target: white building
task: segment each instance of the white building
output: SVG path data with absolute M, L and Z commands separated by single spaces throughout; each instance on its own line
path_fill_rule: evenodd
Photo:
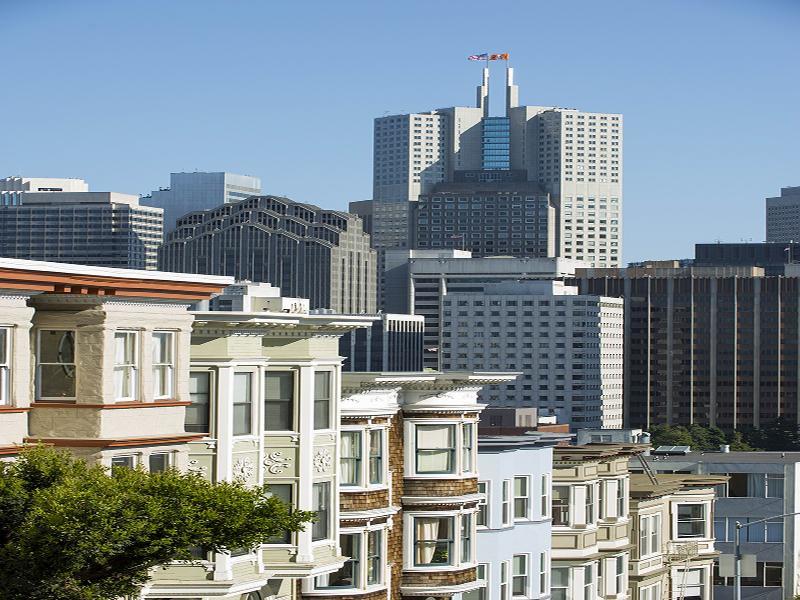
M 766 242 L 800 242 L 800 186 L 781 188 L 781 193 L 779 197 L 766 198 Z
M 507 385 L 487 387 L 482 393 L 482 400 L 494 406 L 536 407 L 542 416 L 557 416 L 558 422 L 568 423 L 575 428 L 622 428 L 623 356 L 623 299 L 577 294 L 577 289 L 557 281 L 526 281 L 488 284 L 479 291 L 449 291 L 442 301 L 441 324 L 441 362 L 443 370 L 458 369 L 492 370 L 501 368 L 521 372 L 521 378 Z
M 143 205 L 164 208 L 164 229 L 166 234 L 174 229 L 178 218 L 190 212 L 211 209 L 223 204 L 235 202 L 261 193 L 261 178 L 224 172 L 181 172 L 170 174 L 170 186 L 152 192 L 141 199 Z
M 69 178 L 31 178 L 15 176 L 0 178 L 0 206 L 21 204 L 24 192 L 88 192 L 88 185 L 83 179 Z
M 551 540 L 551 497 L 553 453 L 552 447 L 560 441 L 568 439 L 568 434 L 541 434 L 523 435 L 479 435 L 478 448 L 479 492 L 485 495 L 477 515 L 478 537 L 478 577 L 485 582 L 483 588 L 463 595 L 464 600 L 501 600 L 513 597 L 536 599 L 550 598 Z

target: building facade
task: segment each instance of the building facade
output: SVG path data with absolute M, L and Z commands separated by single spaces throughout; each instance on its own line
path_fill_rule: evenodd
M 140 205 L 136 196 L 111 192 L 26 192 L 21 192 L 22 204 L 0 206 L 0 256 L 29 260 L 72 263 L 94 266 L 136 269 L 156 269 L 158 248 L 163 238 L 162 211 L 158 209 Z
M 713 523 L 716 548 L 730 560 L 734 552 L 735 524 L 765 519 L 766 521 L 741 530 L 742 551 L 743 555 L 755 555 L 755 576 L 742 579 L 742 598 L 755 598 L 769 600 L 793 598 L 800 593 L 800 567 L 797 562 L 800 540 L 800 516 L 778 517 L 800 511 L 797 487 L 800 470 L 800 452 L 704 452 L 668 453 L 655 451 L 647 461 L 658 478 L 685 477 L 674 473 L 691 473 L 709 477 L 721 477 L 727 479 L 716 486 L 716 503 L 713 515 Z M 733 599 L 733 577 L 721 576 L 716 566 L 713 581 L 715 599 L 729 600 Z
M 800 186 L 781 188 L 780 196 L 766 198 L 766 241 L 782 243 L 791 242 L 800 242 Z
M 376 313 L 376 256 L 362 227 L 361 219 L 347 213 L 333 211 L 272 196 L 260 196 L 220 206 L 212 210 L 194 212 L 180 218 L 176 229 L 169 234 L 158 255 L 162 269 L 190 273 L 208 273 L 232 276 L 239 280 L 270 283 L 279 287 L 286 296 L 308 298 L 312 309 L 329 308 L 341 313 Z
M 358 329 L 343 335 L 340 341 L 340 352 L 345 359 L 343 365 L 344 371 L 401 372 L 414 372 L 423 370 L 423 340 L 424 318 L 419 315 L 380 313 L 374 317 L 371 327 Z
M 733 266 L 756 267 L 763 268 L 766 275 L 790 275 L 791 265 L 796 267 L 796 263 L 800 260 L 800 243 L 782 242 L 768 242 L 766 243 L 719 243 L 695 244 L 695 258 L 692 264 L 696 266 L 705 266 L 716 267 Z
M 30 178 L 13 176 L 0 179 L 0 206 L 18 205 L 22 203 L 23 196 L 27 192 L 89 192 L 88 184 L 83 179 L 69 178 Z
M 252 196 L 261 195 L 261 180 L 255 177 L 224 172 L 181 172 L 170 174 L 170 187 L 153 191 L 141 198 L 141 204 L 164 209 L 164 229 L 166 234 L 176 228 L 177 219 L 190 212 L 212 209 L 222 204 L 234 203 Z
M 753 267 L 676 267 L 644 266 L 617 270 L 585 270 L 570 282 L 579 287 L 580 293 L 619 297 L 625 300 L 624 399 L 626 426 L 648 428 L 653 424 L 710 425 L 730 430 L 742 426 L 758 427 L 781 417 L 794 421 L 798 419 L 798 333 L 800 309 L 797 277 L 766 277 L 761 269 Z
M 618 298 L 577 294 L 577 289 L 557 281 L 525 281 L 487 284 L 481 292 L 449 290 L 442 302 L 440 332 L 442 369 L 497 370 L 502 368 L 520 372 L 518 380 L 504 386 L 489 386 L 482 392 L 481 400 L 492 406 L 536 407 L 540 416 L 552 416 L 576 429 L 585 427 L 620 428 L 623 422 L 623 301 Z

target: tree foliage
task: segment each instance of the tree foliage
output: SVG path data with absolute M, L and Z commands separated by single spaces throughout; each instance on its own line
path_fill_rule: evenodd
M 725 432 L 718 428 L 694 425 L 688 427 L 680 426 L 657 425 L 650 428 L 652 446 L 656 448 L 663 445 L 671 446 L 678 445 L 688 446 L 697 451 L 718 451 L 721 445 L 726 444 L 731 446 L 731 450 L 738 451 L 748 451 L 757 449 L 749 444 L 741 432 Z
M 24 450 L 16 462 L 0 463 L 0 600 L 108 600 L 135 594 L 147 580 L 150 568 L 177 560 L 189 560 L 191 547 L 201 547 L 213 551 L 252 547 L 288 530 L 297 531 L 313 518 L 313 512 L 293 511 L 278 498 L 269 496 L 264 488 L 248 488 L 240 482 L 211 484 L 200 477 L 171 470 L 152 474 L 138 469 L 116 468 L 110 473 L 103 466 L 89 464 L 66 453 L 41 447 Z

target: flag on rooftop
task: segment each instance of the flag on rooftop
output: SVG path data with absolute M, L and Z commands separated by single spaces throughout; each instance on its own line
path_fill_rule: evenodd
M 489 55 L 486 53 L 482 53 L 484 54 L 469 55 L 468 60 L 473 61 L 489 60 Z
M 498 53 L 494 54 L 482 53 L 468 56 L 468 60 L 472 61 L 505 60 L 509 60 L 509 53 Z

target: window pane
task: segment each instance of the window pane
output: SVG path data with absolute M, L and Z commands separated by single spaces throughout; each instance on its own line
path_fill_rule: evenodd
M 382 532 L 379 530 L 368 532 L 367 541 L 368 545 L 367 550 L 368 569 L 367 584 L 379 584 L 382 580 L 382 566 L 381 562 L 382 550 Z
M 134 468 L 135 464 L 135 456 L 113 456 L 112 459 L 112 467 L 121 467 Z
M 40 332 L 40 363 L 74 364 L 74 333 L 71 331 L 60 331 L 44 330 Z
M 250 373 L 234 373 L 233 408 L 233 435 L 249 435 L 252 431 L 251 423 L 252 421 L 252 405 L 251 382 L 252 377 Z
M 153 332 L 152 344 L 153 355 L 152 360 L 154 364 L 172 363 L 172 342 L 173 336 L 172 332 Z
M 169 467 L 169 453 L 157 453 L 155 454 L 150 454 L 149 459 L 149 472 L 161 472 L 166 471 Z
M 359 585 L 358 576 L 360 569 L 360 540 L 361 536 L 356 534 L 351 535 L 340 535 L 340 543 L 343 556 L 351 557 L 345 563 L 341 569 L 329 575 L 327 585 L 322 587 L 356 587 Z
M 447 565 L 452 564 L 451 560 L 453 539 L 453 517 L 444 518 L 428 517 L 416 517 L 414 525 L 415 553 L 415 565 Z
M 0 328 L 0 365 L 7 365 L 7 354 L 8 334 L 8 330 L 4 328 Z
M 39 365 L 38 380 L 40 397 L 47 398 L 74 398 L 76 393 L 75 386 L 75 348 L 74 333 L 70 331 L 62 331 L 44 330 L 39 333 L 40 344 L 39 349 Z
M 39 384 L 40 392 L 40 396 L 44 398 L 74 398 L 76 394 L 75 387 L 75 370 L 74 366 L 60 365 L 41 365 L 39 370 L 40 380 Z
M 185 420 L 185 430 L 188 432 L 197 432 L 206 433 L 210 432 L 210 372 L 190 372 L 189 387 L 191 404 L 186 407 Z
M 361 485 L 361 432 L 353 431 L 342 431 L 340 439 L 341 485 Z
M 369 475 L 371 484 L 378 484 L 383 483 L 383 459 L 382 455 L 383 449 L 383 430 L 371 430 L 369 434 Z
M 267 496 L 275 496 L 291 507 L 293 506 L 292 497 L 292 484 L 278 484 L 270 483 L 268 485 Z M 282 534 L 268 538 L 267 543 L 272 544 L 287 544 L 291 542 L 291 532 L 287 531 Z
M 565 486 L 553 486 L 552 512 L 553 524 L 556 525 L 568 525 L 570 520 L 569 501 L 569 487 Z
M 314 377 L 314 429 L 326 429 L 330 428 L 330 408 L 331 398 L 330 381 L 331 377 L 329 372 L 315 372 Z
M 455 450 L 454 439 L 454 425 L 417 425 L 416 429 L 417 441 L 417 473 L 452 473 L 454 469 L 454 454 Z
M 265 431 L 284 431 L 293 429 L 294 397 L 294 374 L 290 371 L 284 372 L 270 372 L 265 375 Z
M 317 520 L 312 526 L 312 540 L 316 541 L 328 538 L 329 534 L 330 506 L 330 483 L 325 482 L 313 484 L 313 489 L 312 510 L 317 513 Z

